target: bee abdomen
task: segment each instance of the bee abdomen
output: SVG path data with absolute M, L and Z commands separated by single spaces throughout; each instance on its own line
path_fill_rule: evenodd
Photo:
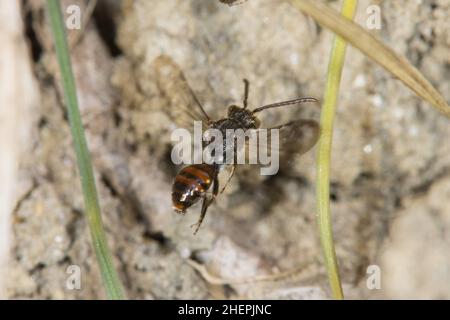
M 188 208 L 197 202 L 200 198 L 209 188 L 211 184 L 215 170 L 213 166 L 205 164 L 199 164 L 197 165 L 191 165 L 184 168 L 179 172 L 175 178 L 172 190 L 172 198 L 174 209 L 178 212 L 185 212 L 187 208 Z

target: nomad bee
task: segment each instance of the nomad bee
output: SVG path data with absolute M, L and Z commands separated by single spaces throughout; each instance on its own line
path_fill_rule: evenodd
M 187 115 L 191 120 L 201 120 L 206 129 L 217 129 L 225 135 L 227 129 L 241 129 L 245 131 L 251 129 L 257 130 L 261 126 L 256 114 L 264 110 L 298 104 L 306 102 L 319 102 L 314 98 L 306 97 L 265 105 L 252 110 L 248 109 L 249 82 L 244 79 L 244 97 L 242 106 L 232 105 L 228 107 L 227 117 L 219 120 L 211 120 L 192 90 L 188 85 L 179 67 L 169 58 L 163 55 L 155 60 L 159 88 L 169 96 L 173 90 L 180 90 L 181 99 L 174 98 L 173 93 L 171 97 L 173 110 L 182 112 L 177 114 L 172 114 L 172 118 L 181 124 L 182 114 Z M 198 222 L 193 225 L 196 234 L 206 214 L 208 208 L 215 199 L 219 193 L 218 173 L 227 165 L 223 163 L 214 163 L 210 164 L 202 163 L 185 166 L 176 175 L 172 190 L 172 200 L 174 211 L 184 215 L 189 207 L 202 200 L 202 207 Z M 279 129 L 281 147 L 289 148 L 300 154 L 306 152 L 314 146 L 319 137 L 319 126 L 316 121 L 307 119 L 298 119 L 269 129 Z M 233 176 L 237 165 L 234 161 L 227 181 L 221 191 L 223 192 Z M 223 144 L 224 152 L 228 146 L 225 139 Z M 212 193 L 208 197 L 208 191 L 212 188 Z

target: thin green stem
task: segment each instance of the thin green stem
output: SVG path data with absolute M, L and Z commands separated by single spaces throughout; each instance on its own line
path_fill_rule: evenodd
M 112 263 L 112 257 L 108 247 L 102 221 L 94 177 L 93 170 L 78 106 L 75 83 L 73 75 L 63 20 L 61 12 L 59 0 L 47 0 L 47 5 L 55 43 L 56 54 L 60 68 L 64 93 L 77 161 L 86 209 L 85 209 L 93 243 L 94 250 L 96 255 L 107 294 L 109 299 L 124 299 L 125 297 L 121 283 Z
M 316 189 L 318 218 L 318 222 L 327 271 L 332 292 L 334 299 L 344 299 L 339 273 L 334 244 L 331 218 L 329 185 L 331 149 L 335 112 L 346 49 L 346 41 L 336 35 L 334 41 L 329 63 L 327 81 L 320 121 L 321 130 L 321 134 L 319 142 L 317 162 L 317 184 Z M 342 15 L 349 19 L 353 19 L 357 4 L 357 0 L 345 0 L 342 7 Z

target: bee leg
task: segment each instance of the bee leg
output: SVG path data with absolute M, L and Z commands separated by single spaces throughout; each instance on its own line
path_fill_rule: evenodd
M 207 209 L 210 203 L 210 202 L 207 196 L 205 195 L 203 198 L 201 213 L 198 221 L 190 226 L 192 227 L 190 228 L 194 228 L 194 230 L 193 234 L 196 235 L 206 215 Z
M 236 164 L 233 164 L 230 174 L 227 181 L 224 186 L 220 192 L 221 193 L 223 193 L 234 175 L 236 168 Z
M 217 172 L 216 174 L 213 183 L 213 193 L 212 195 L 209 199 L 206 194 L 203 197 L 202 207 L 200 216 L 198 222 L 190 226 L 194 228 L 194 233 L 192 234 L 196 235 L 206 215 L 207 210 L 208 208 L 215 199 L 218 194 L 219 189 L 218 174 Z

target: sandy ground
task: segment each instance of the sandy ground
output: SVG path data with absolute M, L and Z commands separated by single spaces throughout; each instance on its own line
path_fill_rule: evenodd
M 196 206 L 184 216 L 178 216 L 171 209 L 171 185 L 178 168 L 170 162 L 170 133 L 176 126 L 172 111 L 180 103 L 177 87 L 166 88 L 155 60 L 162 55 L 169 57 L 183 71 L 189 84 L 214 120 L 226 116 L 226 105 L 242 102 L 242 78 L 251 82 L 249 104 L 253 107 L 303 96 L 322 97 L 328 58 L 333 35 L 283 1 L 267 0 L 250 0 L 239 6 L 230 7 L 218 1 L 182 0 L 150 1 L 100 1 L 84 31 L 71 31 L 72 59 L 78 87 L 79 102 L 94 163 L 104 220 L 115 262 L 130 298 L 150 299 L 253 298 L 303 299 L 330 298 L 315 218 L 315 151 L 290 158 L 278 175 L 265 177 L 253 166 L 240 166 L 232 183 L 211 208 L 199 233 L 194 237 L 189 226 L 197 220 L 200 208 Z M 450 128 L 448 120 L 418 98 L 398 81 L 355 49 L 349 48 L 344 71 L 336 121 L 332 160 L 332 208 L 337 253 L 346 297 L 355 299 L 378 298 L 450 298 L 450 212 L 448 206 L 450 194 Z M 7 274 L 6 296 L 10 298 L 103 298 L 104 294 L 90 243 L 67 118 L 43 2 L 34 1 L 22 9 L 33 65 L 33 74 L 39 84 L 39 103 L 29 120 L 32 131 L 18 176 L 19 191 L 12 218 L 12 245 Z M 373 32 L 399 53 L 405 55 L 450 102 L 450 1 L 363 1 L 359 2 L 356 21 L 365 26 L 369 4 L 379 5 L 382 13 L 382 28 Z M 264 127 L 301 117 L 318 117 L 312 107 L 260 113 Z M 68 267 L 74 265 L 81 271 L 81 288 L 75 291 L 67 287 Z M 371 289 L 367 285 L 369 265 L 380 271 L 381 289 Z M 280 275 L 272 281 L 252 281 L 255 276 Z M 248 280 L 244 283 L 227 283 L 226 279 Z M 341 1 L 328 1 L 331 6 L 338 8 Z

